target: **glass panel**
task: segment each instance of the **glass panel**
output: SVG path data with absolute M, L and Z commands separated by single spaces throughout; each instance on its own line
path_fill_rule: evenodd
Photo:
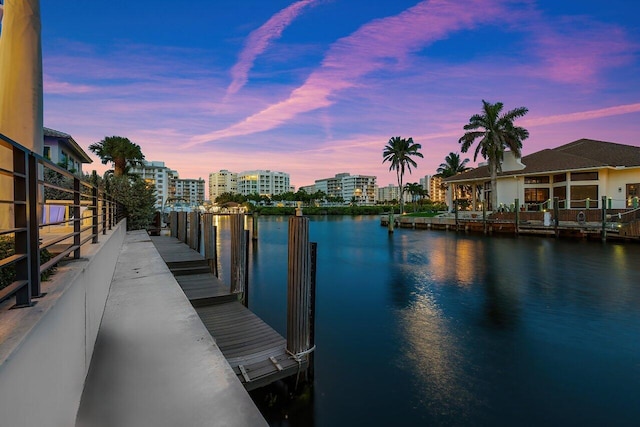
M 563 174 L 557 174 L 553 176 L 553 181 L 554 183 L 565 182 L 566 180 L 566 173 L 561 173 Z
M 598 180 L 598 173 L 597 171 L 595 172 L 572 172 L 571 175 L 571 180 L 574 181 Z
M 524 183 L 527 184 L 540 184 L 549 183 L 550 181 L 549 176 L 525 176 Z
M 571 208 L 587 208 L 587 203 L 586 199 L 590 199 L 589 202 L 589 208 L 598 208 L 598 185 L 586 185 L 582 186 L 578 185 L 579 186 L 571 186 Z

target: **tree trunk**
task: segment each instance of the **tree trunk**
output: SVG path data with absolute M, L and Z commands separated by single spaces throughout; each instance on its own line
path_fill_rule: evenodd
M 498 208 L 497 187 L 497 164 L 494 162 L 489 162 L 490 171 L 491 175 L 491 204 L 492 202 L 491 210 L 495 212 Z

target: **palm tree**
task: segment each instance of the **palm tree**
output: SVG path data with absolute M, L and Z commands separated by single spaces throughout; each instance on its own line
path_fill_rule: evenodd
M 103 165 L 110 162 L 114 164 L 114 174 L 116 177 L 126 175 L 129 167 L 141 164 L 144 159 L 140 146 L 132 142 L 127 138 L 116 136 L 109 136 L 96 143 L 92 144 L 88 147 L 91 151 L 101 158 Z
M 396 170 L 398 186 L 400 191 L 400 212 L 404 214 L 403 193 L 404 195 L 403 179 L 405 170 L 411 173 L 411 167 L 417 167 L 417 163 L 412 158 L 412 156 L 423 158 L 423 155 L 418 151 L 422 148 L 420 144 L 414 142 L 412 138 L 405 139 L 398 136 L 390 138 L 383 152 L 383 162 L 391 162 L 389 170 Z
M 500 102 L 493 104 L 483 101 L 483 108 L 482 113 L 471 116 L 469 123 L 463 127 L 467 132 L 458 140 L 462 145 L 461 152 L 466 153 L 475 141 L 480 138 L 474 154 L 474 162 L 479 154 L 488 161 L 491 179 L 491 205 L 494 209 L 497 205 L 497 173 L 501 171 L 501 165 L 505 149 L 510 149 L 517 158 L 521 158 L 522 141 L 530 136 L 528 130 L 513 124 L 514 120 L 525 115 L 529 111 L 524 106 L 511 110 L 500 116 L 504 104 Z
M 424 192 L 424 191 L 421 185 L 417 183 L 407 183 L 405 186 L 405 192 L 407 192 L 411 195 L 411 199 L 412 203 L 416 202 L 418 197 L 420 197 Z M 414 213 L 416 209 L 415 205 L 414 204 Z
M 470 161 L 467 159 L 461 160 L 459 153 L 450 152 L 445 158 L 445 162 L 440 164 L 440 165 L 436 171 L 439 176 L 446 178 L 466 171 L 471 169 L 465 165 Z

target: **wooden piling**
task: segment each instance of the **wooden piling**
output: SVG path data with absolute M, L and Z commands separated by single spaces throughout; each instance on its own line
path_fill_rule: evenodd
M 231 265 L 230 292 L 232 293 L 241 294 L 244 290 L 245 276 L 247 274 L 245 250 L 246 250 L 244 229 L 244 214 L 230 214 L 231 236 Z
M 555 197 L 554 196 L 553 201 L 554 222 L 555 236 L 556 238 L 559 237 L 559 197 Z
M 487 205 L 486 200 L 483 200 L 482 205 L 483 225 L 483 232 L 486 236 L 487 232 L 487 208 L 486 210 Z
M 606 219 L 607 205 L 606 207 L 607 198 L 606 196 L 602 196 L 602 226 L 601 237 L 603 242 L 605 242 L 607 238 L 606 225 Z
M 311 270 L 311 259 L 309 239 L 309 219 L 300 215 L 289 218 L 288 241 L 288 294 L 287 327 L 287 352 L 300 361 L 312 351 L 311 340 L 310 310 Z
M 390 234 L 394 232 L 394 214 L 393 210 L 389 213 L 388 218 L 388 233 L 390 233 Z
M 205 259 L 207 260 L 211 273 L 218 277 L 217 254 L 217 227 L 212 224 L 212 214 L 204 214 L 203 217 L 204 252 Z
M 170 236 L 173 237 L 177 238 L 178 236 L 178 212 L 174 211 L 170 211 Z
M 310 347 L 315 348 L 315 317 L 316 307 L 315 309 L 316 301 L 317 267 L 317 242 L 311 242 L 310 245 L 311 267 L 310 298 L 309 314 L 310 334 Z M 309 361 L 307 373 L 309 381 L 312 381 L 314 376 L 314 352 L 309 353 Z
M 258 240 L 258 220 L 259 214 L 256 210 L 252 215 L 252 240 Z
M 458 200 L 457 199 L 453 201 L 454 207 L 455 225 L 455 230 L 458 231 L 458 225 L 459 227 L 458 218 L 458 208 L 459 208 L 458 204 Z
M 187 225 L 187 213 L 185 212 L 178 212 L 178 217 L 177 226 L 178 228 L 177 233 L 177 237 L 181 242 L 186 243 Z
M 249 308 L 249 277 L 248 273 L 249 259 L 249 230 L 244 230 L 244 244 L 243 251 L 245 259 L 244 260 L 244 266 L 245 272 L 244 276 L 243 293 L 242 302 L 245 307 Z
M 188 246 L 192 249 L 197 251 L 199 248 L 199 227 L 200 229 L 199 212 L 189 212 L 189 227 L 188 242 Z
M 517 197 L 514 201 L 515 215 L 515 228 L 514 226 L 515 234 L 518 235 L 519 233 L 519 220 L 520 222 L 519 214 L 520 208 L 519 204 L 519 200 Z

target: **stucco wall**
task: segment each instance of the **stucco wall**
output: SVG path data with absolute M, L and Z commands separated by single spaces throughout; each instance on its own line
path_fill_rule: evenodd
M 70 426 L 74 424 L 85 380 L 117 259 L 126 233 L 126 224 L 123 220 L 106 236 L 100 236 L 100 244 L 83 246 L 82 258 L 71 262 L 59 268 L 51 281 L 43 283 L 43 291 L 47 293 L 35 306 L 23 309 L 7 310 L 14 303 L 7 300 L 0 307 L 0 424 L 10 426 Z

